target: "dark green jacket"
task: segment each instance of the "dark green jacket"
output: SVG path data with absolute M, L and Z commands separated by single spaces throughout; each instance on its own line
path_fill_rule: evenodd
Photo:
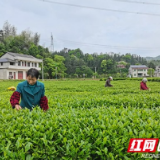
M 29 109 L 33 109 L 31 108 L 37 105 L 39 106 L 40 104 L 40 100 L 44 95 L 45 91 L 44 86 L 44 84 L 38 81 L 37 81 L 35 85 L 36 85 L 35 89 L 33 90 L 33 94 L 32 92 L 27 81 L 26 81 L 19 83 L 17 87 L 17 90 L 15 90 L 21 94 L 21 99 L 20 106 L 23 108 L 27 107 Z

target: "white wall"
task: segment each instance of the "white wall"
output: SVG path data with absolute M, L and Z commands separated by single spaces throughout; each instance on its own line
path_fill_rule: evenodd
M 144 71 L 139 71 L 136 69 L 129 69 L 131 74 L 132 74 L 133 77 L 138 77 L 138 73 L 141 73 L 143 77 L 144 76 L 148 76 L 147 71 L 149 70 L 145 69 L 145 71 L 143 70 Z
M 27 70 L 24 71 L 25 70 L 6 70 L 7 74 L 6 77 L 7 75 L 7 79 L 9 79 L 9 72 L 12 72 L 12 76 L 14 77 L 14 71 L 16 75 L 15 78 L 16 79 L 18 79 L 18 71 L 23 71 L 23 79 L 25 80 L 26 78 L 26 72 Z
M 7 79 L 7 70 L 5 69 L 0 69 L 0 79 Z
M 0 68 L 7 68 L 15 70 L 20 70 L 18 69 L 25 71 L 25 70 L 29 70 L 31 68 L 35 68 L 38 70 L 41 70 L 40 66 L 39 68 L 39 63 L 43 62 L 42 61 L 41 59 L 34 58 L 22 57 L 16 56 L 18 57 L 14 57 L 6 53 L 6 54 L 1 57 L 0 59 L 8 58 L 13 60 L 15 61 L 15 65 L 10 65 L 10 62 L 6 62 L 5 64 L 4 61 L 2 67 L 0 62 Z M 18 66 L 18 61 L 20 61 L 21 65 L 21 66 Z M 22 66 L 22 62 L 25 64 L 26 61 L 26 66 Z M 28 66 L 28 61 L 30 64 L 30 66 Z M 37 67 L 35 67 L 35 62 L 37 65 Z M 33 63 L 33 67 L 32 67 L 32 63 Z
M 26 71 L 23 71 L 23 79 L 26 79 Z
M 11 64 L 8 62 L 4 63 L 5 62 L 0 62 L 0 69 L 1 68 L 6 68 Z M 3 63 L 3 64 L 2 66 L 1 63 Z
M 19 66 L 9 65 L 11 66 L 6 67 L 10 69 L 23 70 L 23 71 L 26 70 L 24 71 L 31 69 L 29 68 L 34 68 L 38 70 L 41 70 L 41 68 L 37 67 L 31 67 L 23 66 Z

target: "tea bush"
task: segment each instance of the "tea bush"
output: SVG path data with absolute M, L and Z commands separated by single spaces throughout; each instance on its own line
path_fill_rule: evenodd
M 130 138 L 160 138 L 160 114 L 159 116 L 160 108 L 160 99 L 159 82 L 147 82 L 148 87 L 152 89 L 151 91 L 139 91 L 139 81 L 131 81 L 127 80 L 121 81 L 112 81 L 114 88 L 104 88 L 104 81 L 83 81 L 44 81 L 46 94 L 48 98 L 50 108 L 47 112 L 43 112 L 39 107 L 34 108 L 32 112 L 27 109 L 17 111 L 11 108 L 9 101 L 11 94 L 14 92 L 5 90 L 10 86 L 15 86 L 15 88 L 20 81 L 4 81 L 0 83 L 1 92 L 0 97 L 0 159 L 5 160 L 26 160 L 42 160 L 50 159 L 53 160 L 71 160 L 88 160 L 92 159 L 97 160 L 132 160 L 141 159 L 141 153 L 127 153 L 127 150 Z

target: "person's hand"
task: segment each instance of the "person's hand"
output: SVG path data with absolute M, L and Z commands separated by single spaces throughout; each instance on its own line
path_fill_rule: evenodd
M 15 105 L 15 109 L 18 110 L 22 109 L 21 108 L 21 106 L 19 105 Z

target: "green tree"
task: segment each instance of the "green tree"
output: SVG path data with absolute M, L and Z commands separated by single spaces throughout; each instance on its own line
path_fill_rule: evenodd
M 130 62 L 131 60 L 131 54 L 127 53 L 129 54 L 127 54 L 124 56 L 124 60 L 127 62 Z
M 76 74 L 80 75 L 78 76 L 83 76 L 83 74 L 88 75 L 85 77 L 91 77 L 93 75 L 93 71 L 88 67 L 84 65 L 83 66 L 76 68 Z
M 34 34 L 33 41 L 36 46 L 38 46 L 39 40 L 40 42 L 40 36 L 37 32 Z
M 148 67 L 151 68 L 155 69 L 156 68 L 153 62 L 149 62 Z
M 54 56 L 54 60 L 56 63 L 56 68 L 57 66 L 56 71 L 59 78 L 64 77 L 64 75 L 66 70 L 65 63 L 64 65 L 65 58 L 63 56 L 55 55 Z
M 154 77 L 154 69 L 153 68 L 149 68 L 147 74 L 152 77 L 153 75 Z
M 45 58 L 44 63 L 44 72 L 47 73 L 48 73 L 48 76 L 50 80 L 54 75 L 55 77 L 57 63 L 52 59 L 50 58 Z
M 119 73 L 117 73 L 116 76 L 118 78 L 122 75 Z
M 101 68 L 102 68 L 104 73 L 106 73 L 107 67 L 107 60 L 102 60 L 101 64 Z
M 28 53 L 33 56 L 36 57 L 37 54 L 39 53 L 38 48 L 35 44 L 32 44 L 29 48 Z

